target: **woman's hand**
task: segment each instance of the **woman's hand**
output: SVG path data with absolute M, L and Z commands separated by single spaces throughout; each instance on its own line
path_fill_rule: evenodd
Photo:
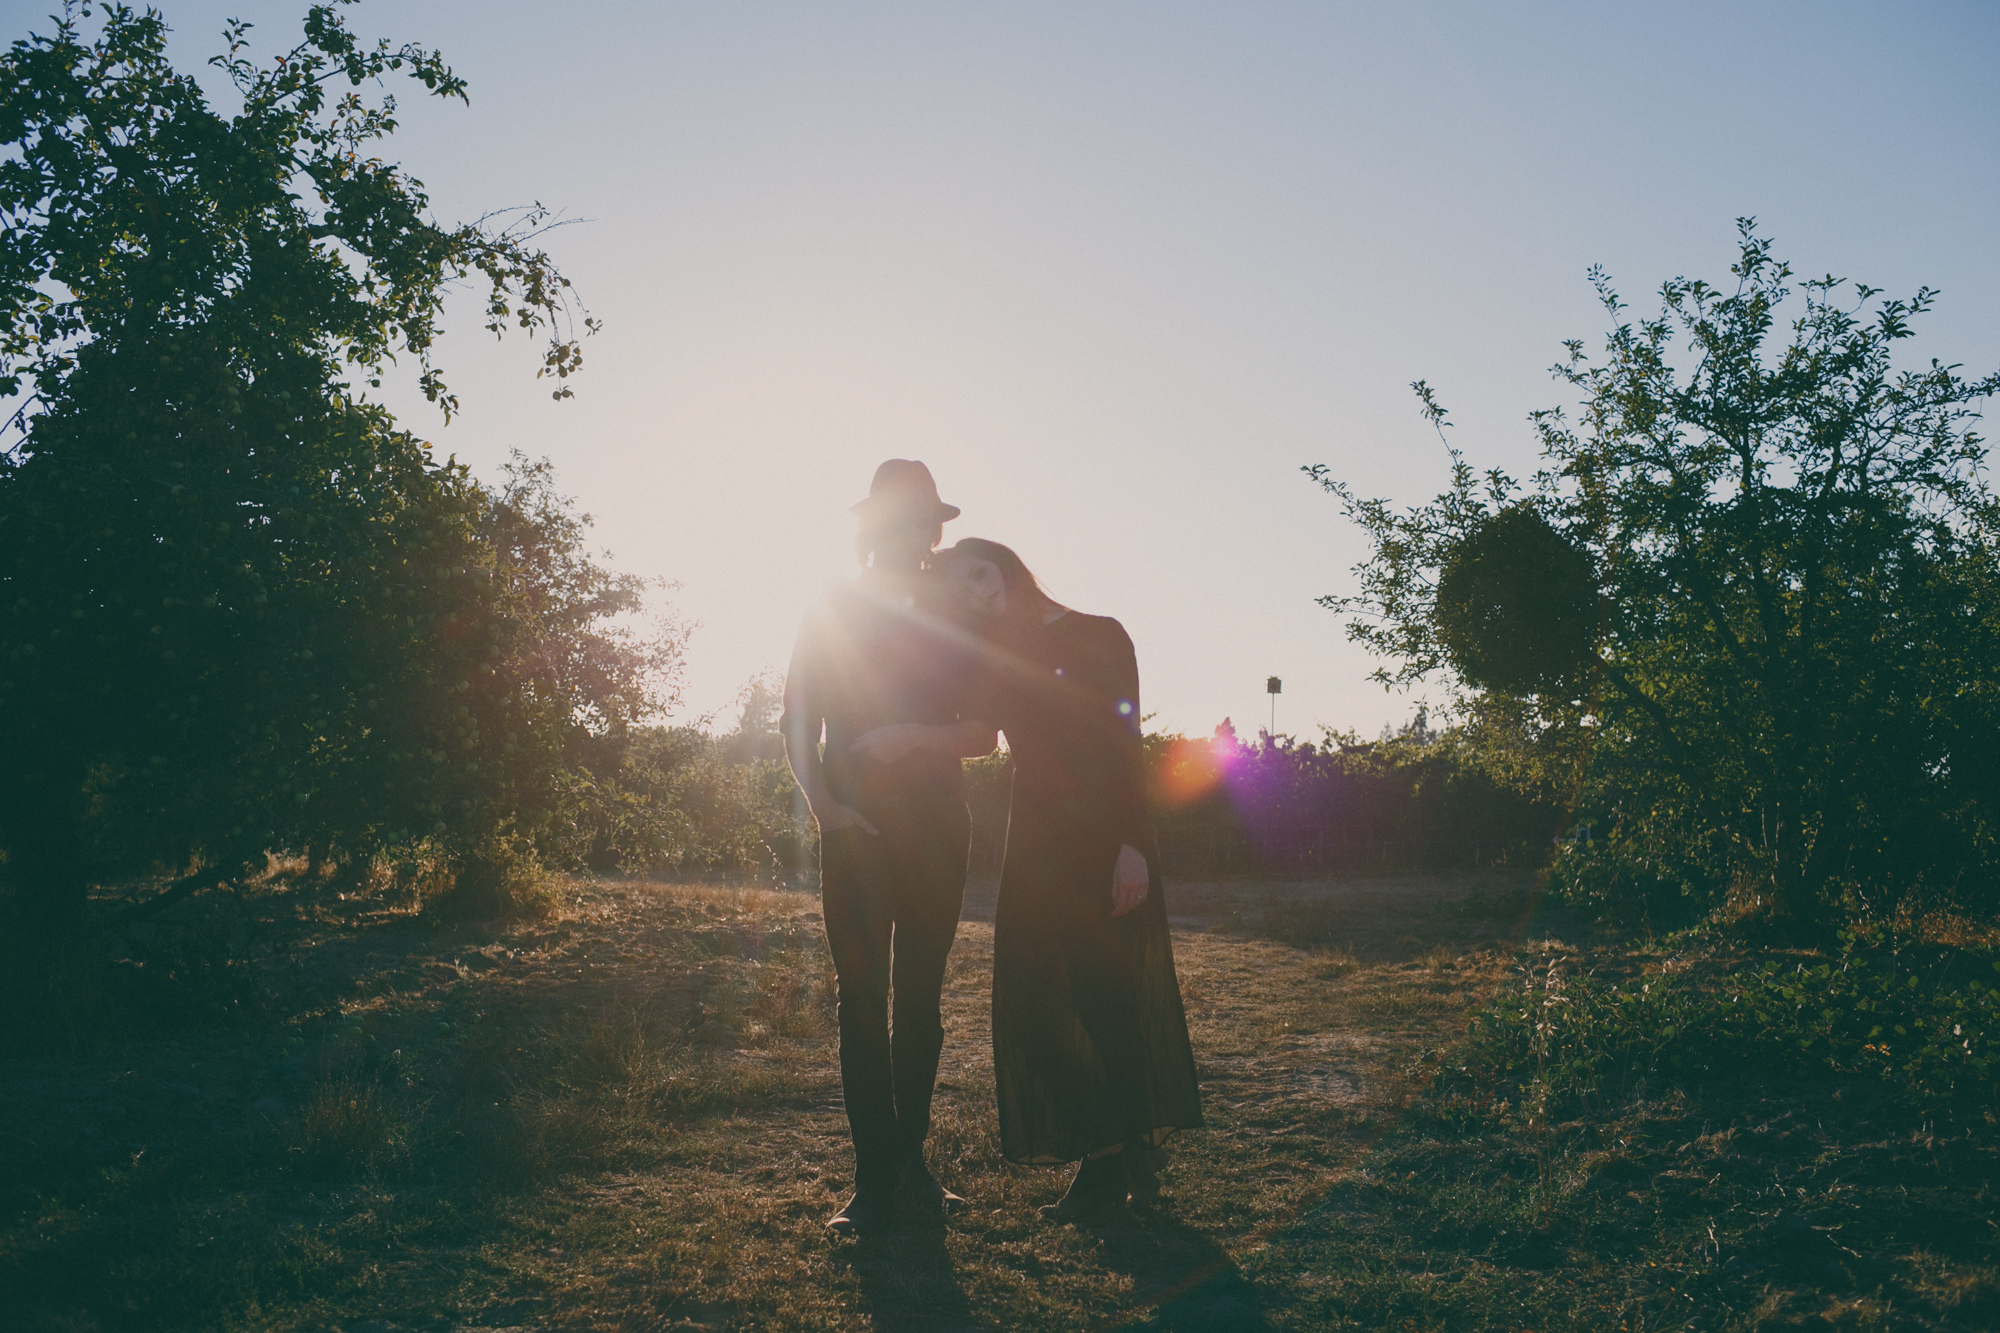
M 1122 845 L 1113 872 L 1112 895 L 1114 917 L 1126 914 L 1144 902 L 1149 890 L 1149 871 L 1145 856 L 1130 845 Z
M 925 733 L 933 729 L 922 724 L 910 723 L 892 723 L 873 728 L 856 739 L 851 746 L 851 751 L 863 758 L 885 765 L 893 764 L 924 747 Z
M 829 832 L 845 828 L 856 827 L 871 835 L 877 835 L 880 831 L 857 811 L 839 802 L 824 801 L 812 810 L 822 836 Z

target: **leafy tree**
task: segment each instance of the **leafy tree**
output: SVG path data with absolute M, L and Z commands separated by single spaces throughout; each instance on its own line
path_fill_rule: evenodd
M 1831 277 L 1796 283 L 1804 304 L 1782 338 L 1777 319 L 1794 277 L 1746 219 L 1731 284 L 1680 278 L 1664 284 L 1659 314 L 1636 322 L 1602 273 L 1591 276 L 1613 325 L 1600 358 L 1573 341 L 1554 375 L 1581 395 L 1580 413 L 1534 413 L 1546 467 L 1525 487 L 1499 471 L 1478 475 L 1454 449 L 1452 486 L 1432 503 L 1407 510 L 1355 496 L 1323 467 L 1309 469 L 1372 538 L 1357 596 L 1321 599 L 1354 619 L 1350 634 L 1392 660 L 1376 676 L 1403 685 L 1439 672 L 1452 678 L 1476 731 L 1528 780 L 1568 787 L 1614 834 L 1572 854 L 1568 871 L 1585 892 L 1716 895 L 1740 886 L 1777 920 L 1819 923 L 1920 887 L 1994 905 L 1995 821 L 2000 815 L 2000 611 L 1994 499 L 1984 484 L 1977 404 L 2000 388 L 2000 375 L 1969 379 L 1947 364 L 1899 371 L 1892 354 L 1937 295 L 1927 288 L 1904 300 Z M 1597 589 L 1596 620 L 1579 661 L 1581 587 Z M 1423 408 L 1442 433 L 1447 417 L 1421 382 Z M 1589 554 L 1583 582 L 1567 550 Z M 1486 574 L 1452 577 L 1475 560 Z
M 581 558 L 579 530 L 532 469 L 495 495 L 362 398 L 396 356 L 414 357 L 424 391 L 449 414 L 456 404 L 432 358 L 446 290 L 463 278 L 484 284 L 487 328 L 545 336 L 542 366 L 560 398 L 581 359 L 565 281 L 534 241 L 545 212 L 448 228 L 429 220 L 421 183 L 368 152 L 396 127 L 394 98 L 364 99 L 362 86 L 401 73 L 437 96 L 465 99 L 465 84 L 429 49 L 358 42 L 331 4 L 310 9 L 300 44 L 261 65 L 248 55 L 248 24 L 230 24 L 221 69 L 242 105 L 227 115 L 166 58 L 163 18 L 113 4 L 86 33 L 91 8 L 72 4 L 48 33 L 16 41 L 0 61 L 0 388 L 22 399 L 0 443 L 0 835 L 19 903 L 46 921 L 78 916 L 90 857 L 200 865 L 224 875 L 270 846 L 352 846 L 431 833 L 466 849 L 528 819 L 571 727 L 614 727 L 641 708 L 647 653 L 587 631 L 592 621 L 630 608 L 638 591 Z

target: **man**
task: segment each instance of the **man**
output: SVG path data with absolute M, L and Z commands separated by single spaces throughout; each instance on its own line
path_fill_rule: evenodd
M 941 501 L 930 473 L 920 461 L 892 459 L 878 467 L 867 498 L 852 507 L 861 521 L 857 550 L 864 567 L 854 583 L 834 590 L 801 629 L 786 682 L 783 728 L 788 762 L 819 826 L 824 923 L 838 978 L 840 1052 L 844 1097 L 856 1154 L 855 1194 L 826 1225 L 843 1235 L 882 1225 L 895 1217 L 899 1182 L 934 1212 L 963 1201 L 938 1184 L 923 1154 L 943 1037 L 939 994 L 964 895 L 970 824 L 958 759 L 854 742 L 872 729 L 891 724 L 957 725 L 965 731 L 962 754 L 983 754 L 995 745 L 994 729 L 961 720 L 960 707 L 974 663 L 930 611 L 923 566 L 942 538 L 942 525 L 961 511 Z

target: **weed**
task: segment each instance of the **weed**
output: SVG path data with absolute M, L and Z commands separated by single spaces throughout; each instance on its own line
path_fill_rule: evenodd
M 832 1031 L 838 994 L 830 960 L 823 952 L 786 948 L 772 953 L 756 971 L 756 994 L 749 1008 L 760 1039 L 771 1037 L 802 1039 L 824 1037 Z
M 1331 980 L 1358 969 L 1359 964 L 1351 948 L 1347 946 L 1322 945 L 1312 949 L 1310 957 L 1315 974 L 1321 978 Z
M 582 1092 L 624 1092 L 644 1083 L 660 1063 L 663 1055 L 658 1042 L 633 1016 L 601 1016 L 586 1023 L 581 1033 L 565 1044 L 565 1083 Z
M 388 1092 L 376 1082 L 344 1073 L 321 1082 L 285 1128 L 285 1145 L 301 1170 L 312 1176 L 375 1172 L 409 1150 L 410 1127 Z
M 249 960 L 247 946 L 228 904 L 208 903 L 183 923 L 134 925 L 101 939 L 48 942 L 20 934 L 0 940 L 0 1005 L 12 1018 L 0 1031 L 0 1054 L 60 1053 L 72 1056 L 104 1045 L 224 1026 L 240 1031 L 254 1030 L 268 1019 L 267 991 Z

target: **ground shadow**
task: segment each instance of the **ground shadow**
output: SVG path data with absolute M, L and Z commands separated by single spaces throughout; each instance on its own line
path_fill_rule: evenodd
M 1404 871 L 1365 876 L 1269 876 L 1260 878 L 1168 880 L 1165 891 L 1174 930 L 1270 941 L 1303 949 L 1334 948 L 1369 966 L 1419 961 L 1441 946 L 1457 950 L 1512 946 L 1527 938 L 1588 936 L 1596 929 L 1584 914 L 1553 901 L 1531 871 L 1507 866 L 1475 871 Z M 992 923 L 995 914 L 998 876 L 989 872 L 969 878 L 960 915 L 963 921 Z
M 1131 1222 L 1095 1231 L 1103 1246 L 1101 1257 L 1106 1267 L 1131 1277 L 1136 1302 L 1124 1317 L 1107 1325 L 1111 1328 L 1145 1321 L 1148 1329 L 1193 1333 L 1225 1333 L 1269 1329 L 1267 1294 L 1250 1282 L 1215 1240 L 1180 1221 L 1164 1208 L 1135 1215 Z
M 1525 938 L 1590 932 L 1589 924 L 1542 893 L 1531 875 L 1499 872 L 1442 883 L 1417 876 L 1357 882 L 1334 880 L 1277 880 L 1197 883 L 1168 887 L 1169 910 L 1176 930 L 1271 941 L 1299 949 L 1332 949 L 1366 966 L 1419 962 L 1441 946 L 1455 951 L 1516 944 Z
M 845 1263 L 859 1282 L 867 1311 L 876 1329 L 889 1333 L 941 1333 L 978 1327 L 945 1245 L 945 1227 L 942 1219 L 909 1219 L 896 1226 L 857 1237 L 836 1247 L 834 1263 Z

